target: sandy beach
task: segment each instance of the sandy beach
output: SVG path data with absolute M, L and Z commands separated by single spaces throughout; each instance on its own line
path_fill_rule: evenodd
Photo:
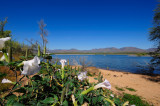
M 136 74 L 129 73 L 123 72 L 112 71 L 110 70 L 98 69 L 94 67 L 90 67 L 89 66 L 88 71 L 92 73 L 96 73 L 96 75 L 100 72 L 102 73 L 104 79 L 106 79 L 111 82 L 112 87 L 111 89 L 114 93 L 115 94 L 119 95 L 123 95 L 123 93 L 126 93 L 139 96 L 149 103 L 150 104 L 156 106 L 160 106 L 160 75 L 158 76 L 152 76 Z M 89 77 L 89 81 L 92 83 L 98 81 L 94 79 L 96 76 L 93 77 Z M 132 88 L 136 90 L 137 91 L 131 91 L 127 89 L 126 90 L 126 86 L 128 88 Z M 124 89 L 124 91 L 117 90 L 116 87 Z

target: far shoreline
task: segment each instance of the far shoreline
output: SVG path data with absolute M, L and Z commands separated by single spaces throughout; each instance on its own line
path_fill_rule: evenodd
M 55 55 L 97 55 L 95 54 L 52 54 Z
M 141 72 L 137 73 L 139 72 L 135 73 L 122 70 L 118 70 L 114 69 L 116 70 L 112 69 L 106 69 L 94 67 L 95 68 L 103 70 L 108 70 L 114 72 L 120 72 L 124 74 L 131 74 L 144 75 L 155 76 L 159 75 L 157 76 L 160 76 L 160 74 L 156 73 L 146 73 L 144 72 L 145 73 Z M 90 68 L 89 66 L 88 68 Z
M 152 57 L 149 55 L 140 55 L 140 56 L 136 54 L 108 54 L 96 53 L 98 54 L 94 53 L 89 53 L 91 54 L 87 53 L 86 54 L 84 53 L 58 53 L 52 54 L 51 52 L 51 55 L 125 55 L 129 56 L 133 57 L 131 56 L 136 57 Z

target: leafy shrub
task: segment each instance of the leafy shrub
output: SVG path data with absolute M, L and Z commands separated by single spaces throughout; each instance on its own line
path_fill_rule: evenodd
M 75 69 L 72 69 L 69 65 L 64 68 L 64 75 L 65 75 L 64 79 L 62 79 L 62 71 L 63 69 L 57 70 L 61 67 L 55 64 L 51 64 L 48 62 L 41 62 L 40 67 L 41 65 L 41 69 L 39 73 L 30 78 L 30 77 L 26 75 L 22 77 L 26 77 L 28 79 L 28 83 L 24 85 L 22 83 L 21 79 L 18 81 L 16 83 L 13 87 L 11 91 L 5 97 L 1 98 L 3 102 L 0 104 L 5 105 L 74 105 L 82 105 L 86 103 L 90 105 L 98 105 L 96 106 L 115 104 L 120 106 L 124 103 L 118 98 L 110 96 L 111 92 L 109 90 L 100 88 L 96 90 L 93 90 L 88 93 L 83 95 L 82 92 L 91 87 L 95 86 L 95 84 L 93 84 L 89 83 L 87 79 L 82 81 L 79 81 L 77 76 L 79 73 L 79 71 Z M 20 63 L 18 62 L 12 62 L 12 64 L 7 64 L 7 66 L 11 65 L 16 67 L 16 64 Z M 72 96 L 74 95 L 76 103 L 77 104 L 73 103 Z M 99 80 L 99 81 L 103 81 L 100 78 L 104 78 L 99 74 Z
M 137 106 L 150 106 L 148 103 L 143 101 L 139 96 L 128 94 L 124 94 L 123 99 L 123 101 L 129 101 L 130 104 L 133 104 Z

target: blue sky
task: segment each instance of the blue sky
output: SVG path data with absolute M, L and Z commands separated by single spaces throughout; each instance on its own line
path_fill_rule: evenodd
M 152 26 L 152 21 L 154 12 L 152 11 L 156 8 L 157 2 L 156 0 L 0 0 L 1 5 L 0 8 L 0 19 L 5 19 L 3 18 L 8 17 L 8 22 L 6 25 L 5 30 L 11 30 L 14 37 L 17 41 L 27 43 L 26 39 L 34 39 L 42 42 L 39 33 L 38 21 L 44 18 L 44 21 L 47 25 L 47 29 L 49 33 L 47 39 L 48 37 L 49 42 L 47 45 L 48 48 L 53 49 L 69 49 L 74 48 L 82 50 L 85 49 L 85 50 L 97 48 L 114 47 L 120 48 L 128 46 L 137 47 L 144 49 L 148 48 L 153 47 L 153 43 L 148 40 L 149 30 Z

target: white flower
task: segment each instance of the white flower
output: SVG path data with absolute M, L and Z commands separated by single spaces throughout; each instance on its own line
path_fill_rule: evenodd
M 86 70 L 85 72 L 81 72 L 78 76 L 78 79 L 82 81 L 83 80 L 87 78 L 87 74 L 86 76 L 87 72 Z
M 132 106 L 137 106 L 133 104 L 134 105 L 129 105 Z
M 0 61 L 4 61 L 5 60 L 5 56 L 3 55 L 0 60 Z M 8 52 L 7 55 L 8 57 Z
M 64 69 L 65 63 L 66 61 L 67 63 L 66 59 L 61 59 L 60 62 L 62 66 L 62 69 Z
M 81 94 L 82 95 L 84 95 L 93 90 L 103 87 L 109 89 L 111 89 L 111 84 L 109 83 L 110 82 L 105 79 L 105 81 L 96 85 L 93 87 L 88 88 L 88 89 L 83 91 Z
M 11 39 L 11 37 L 8 37 L 4 38 L 0 38 L 0 49 L 1 49 L 5 46 L 5 42 Z
M 112 97 L 114 97 L 114 95 L 112 94 L 109 95 Z
M 39 57 L 35 56 L 32 60 L 24 61 L 23 62 L 24 66 L 23 64 L 23 70 L 21 74 L 26 75 L 32 75 L 38 72 L 39 72 L 40 68 L 39 63 L 40 65 L 40 61 Z
M 9 80 L 4 78 L 1 83 L 13 83 L 13 82 Z
M 109 89 L 111 89 L 111 85 L 109 81 L 105 79 L 105 81 L 96 85 L 95 87 L 94 85 L 94 89 L 99 89 L 97 88 L 103 87 Z

